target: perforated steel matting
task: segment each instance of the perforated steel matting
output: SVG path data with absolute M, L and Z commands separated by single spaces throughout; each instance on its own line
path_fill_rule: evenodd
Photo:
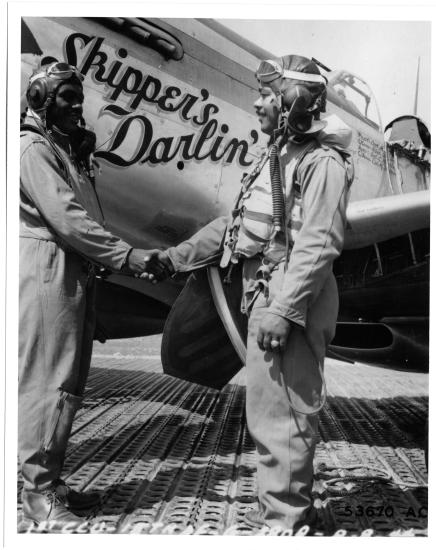
M 91 513 L 98 533 L 222 534 L 249 535 L 256 533 L 243 522 L 244 513 L 256 506 L 256 453 L 246 426 L 244 408 L 245 402 L 244 369 L 221 392 L 173 378 L 161 373 L 159 354 L 160 337 L 150 337 L 96 344 L 83 405 L 76 417 L 66 456 L 63 478 L 76 490 L 99 490 L 102 495 L 102 504 Z M 320 435 L 315 457 L 314 497 L 323 525 L 315 530 L 315 535 L 427 535 L 427 473 L 424 454 L 428 408 L 428 374 L 399 371 L 378 367 L 327 360 L 326 375 L 329 395 L 327 404 L 320 416 Z M 29 525 L 21 519 L 20 478 L 18 484 L 18 532 L 30 531 Z

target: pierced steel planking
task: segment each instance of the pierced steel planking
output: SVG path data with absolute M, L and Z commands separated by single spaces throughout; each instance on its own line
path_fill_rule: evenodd
M 129 341 L 113 341 L 95 350 L 126 349 L 125 353 L 99 355 L 95 353 L 83 405 L 76 417 L 66 456 L 64 478 L 76 489 L 96 489 L 102 491 L 103 499 L 100 508 L 94 511 L 94 521 L 105 522 L 106 532 L 131 533 L 195 533 L 202 529 L 211 534 L 254 534 L 243 522 L 244 513 L 256 504 L 256 463 L 255 450 L 245 424 L 245 393 L 243 371 L 221 391 L 182 381 L 157 372 L 157 359 L 144 359 L 139 347 L 133 349 L 134 356 Z M 346 535 L 375 534 L 426 535 L 427 476 L 422 447 L 428 404 L 427 375 L 345 364 L 329 360 L 325 368 L 330 393 L 327 405 L 320 415 L 320 436 L 316 451 L 314 495 L 326 528 L 316 534 L 333 534 L 345 529 Z M 356 464 L 363 466 L 357 473 L 367 477 L 366 481 L 338 484 L 343 490 L 334 492 L 326 483 L 325 471 L 340 478 L 354 473 L 346 468 Z M 382 468 L 391 474 L 395 483 L 383 483 L 371 478 L 374 468 Z M 149 344 L 158 337 L 136 339 Z M 19 522 L 18 530 L 22 532 L 29 527 Z

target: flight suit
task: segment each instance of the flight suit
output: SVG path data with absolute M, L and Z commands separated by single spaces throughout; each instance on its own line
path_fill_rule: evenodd
M 296 169 L 296 176 L 301 189 L 301 226 L 294 238 L 287 268 L 284 261 L 279 262 L 272 271 L 266 292 L 253 292 L 262 260 L 260 255 L 243 260 L 243 309 L 249 315 L 246 364 L 247 380 L 246 401 L 247 423 L 258 452 L 258 499 L 267 525 L 294 528 L 307 518 L 312 506 L 313 459 L 318 431 L 318 416 L 307 414 L 319 406 L 321 400 L 323 363 L 327 347 L 334 335 L 338 309 L 338 292 L 332 269 L 334 259 L 339 256 L 343 244 L 346 218 L 345 213 L 352 176 L 351 166 L 336 149 L 320 144 L 306 154 Z M 187 241 L 167 251 L 176 271 L 185 271 L 214 261 L 222 245 L 224 229 L 230 219 L 223 217 L 215 220 Z M 267 312 L 286 318 L 293 324 L 284 352 L 280 354 L 260 351 L 257 342 L 259 324 Z
M 114 270 L 121 269 L 131 248 L 128 244 L 105 230 L 96 194 L 89 179 L 69 153 L 69 144 L 65 137 L 53 131 L 52 135 L 69 173 L 68 181 L 60 163 L 44 137 L 27 129 L 21 135 L 20 207 L 19 338 L 19 405 L 18 448 L 25 489 L 43 490 L 59 478 L 75 412 L 80 404 L 89 370 L 95 324 L 95 276 L 91 261 Z

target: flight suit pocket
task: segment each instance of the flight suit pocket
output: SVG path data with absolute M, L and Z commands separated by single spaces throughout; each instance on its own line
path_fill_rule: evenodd
M 53 272 L 55 268 L 56 262 L 56 258 L 58 250 L 58 246 L 53 242 L 40 240 L 39 245 L 40 251 L 42 255 L 41 269 L 43 270 L 43 279 L 44 283 L 50 283 L 53 278 Z
M 249 306 L 248 307 L 248 311 L 255 309 L 268 307 L 270 302 L 269 297 L 266 296 L 265 291 L 261 289 L 258 289 L 249 297 L 248 302 Z
M 280 291 L 282 287 L 284 274 L 284 262 L 281 262 L 275 266 L 274 266 L 270 274 L 264 277 L 265 282 L 265 286 L 261 285 L 261 290 L 260 294 L 253 304 L 253 308 L 265 307 L 269 307 L 269 306 Z M 256 276 L 258 280 L 262 280 L 262 273 L 257 273 Z
M 243 303 L 245 307 L 245 313 L 249 314 L 251 310 L 256 309 L 269 307 L 275 297 L 280 290 L 283 282 L 284 268 L 284 263 L 282 262 L 273 267 L 272 272 L 269 273 L 264 270 L 262 264 L 258 267 L 250 280 L 246 283 Z
M 84 260 L 75 253 L 64 249 L 53 242 L 44 242 L 41 251 L 41 269 L 43 270 L 44 292 L 49 299 L 71 302 L 75 302 L 84 295 L 89 274 L 89 269 Z
M 65 253 L 64 278 L 60 293 L 62 298 L 68 300 L 72 299 L 74 300 L 79 298 L 85 294 L 87 282 L 89 277 L 89 269 L 83 259 L 74 253 Z
M 51 455 L 56 454 L 61 454 L 64 452 L 70 433 L 75 414 L 81 402 L 81 397 L 69 393 L 60 388 L 58 388 L 59 395 L 53 410 L 50 412 L 44 439 L 42 443 L 42 453 L 44 462 L 48 462 Z

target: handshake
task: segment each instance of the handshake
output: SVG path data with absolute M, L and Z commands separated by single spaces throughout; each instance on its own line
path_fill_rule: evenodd
M 132 248 L 128 256 L 127 261 L 122 271 L 132 274 L 136 277 L 147 280 L 154 284 L 171 276 L 174 272 L 174 268 L 170 259 L 166 252 L 156 249 L 147 250 L 134 248 Z

